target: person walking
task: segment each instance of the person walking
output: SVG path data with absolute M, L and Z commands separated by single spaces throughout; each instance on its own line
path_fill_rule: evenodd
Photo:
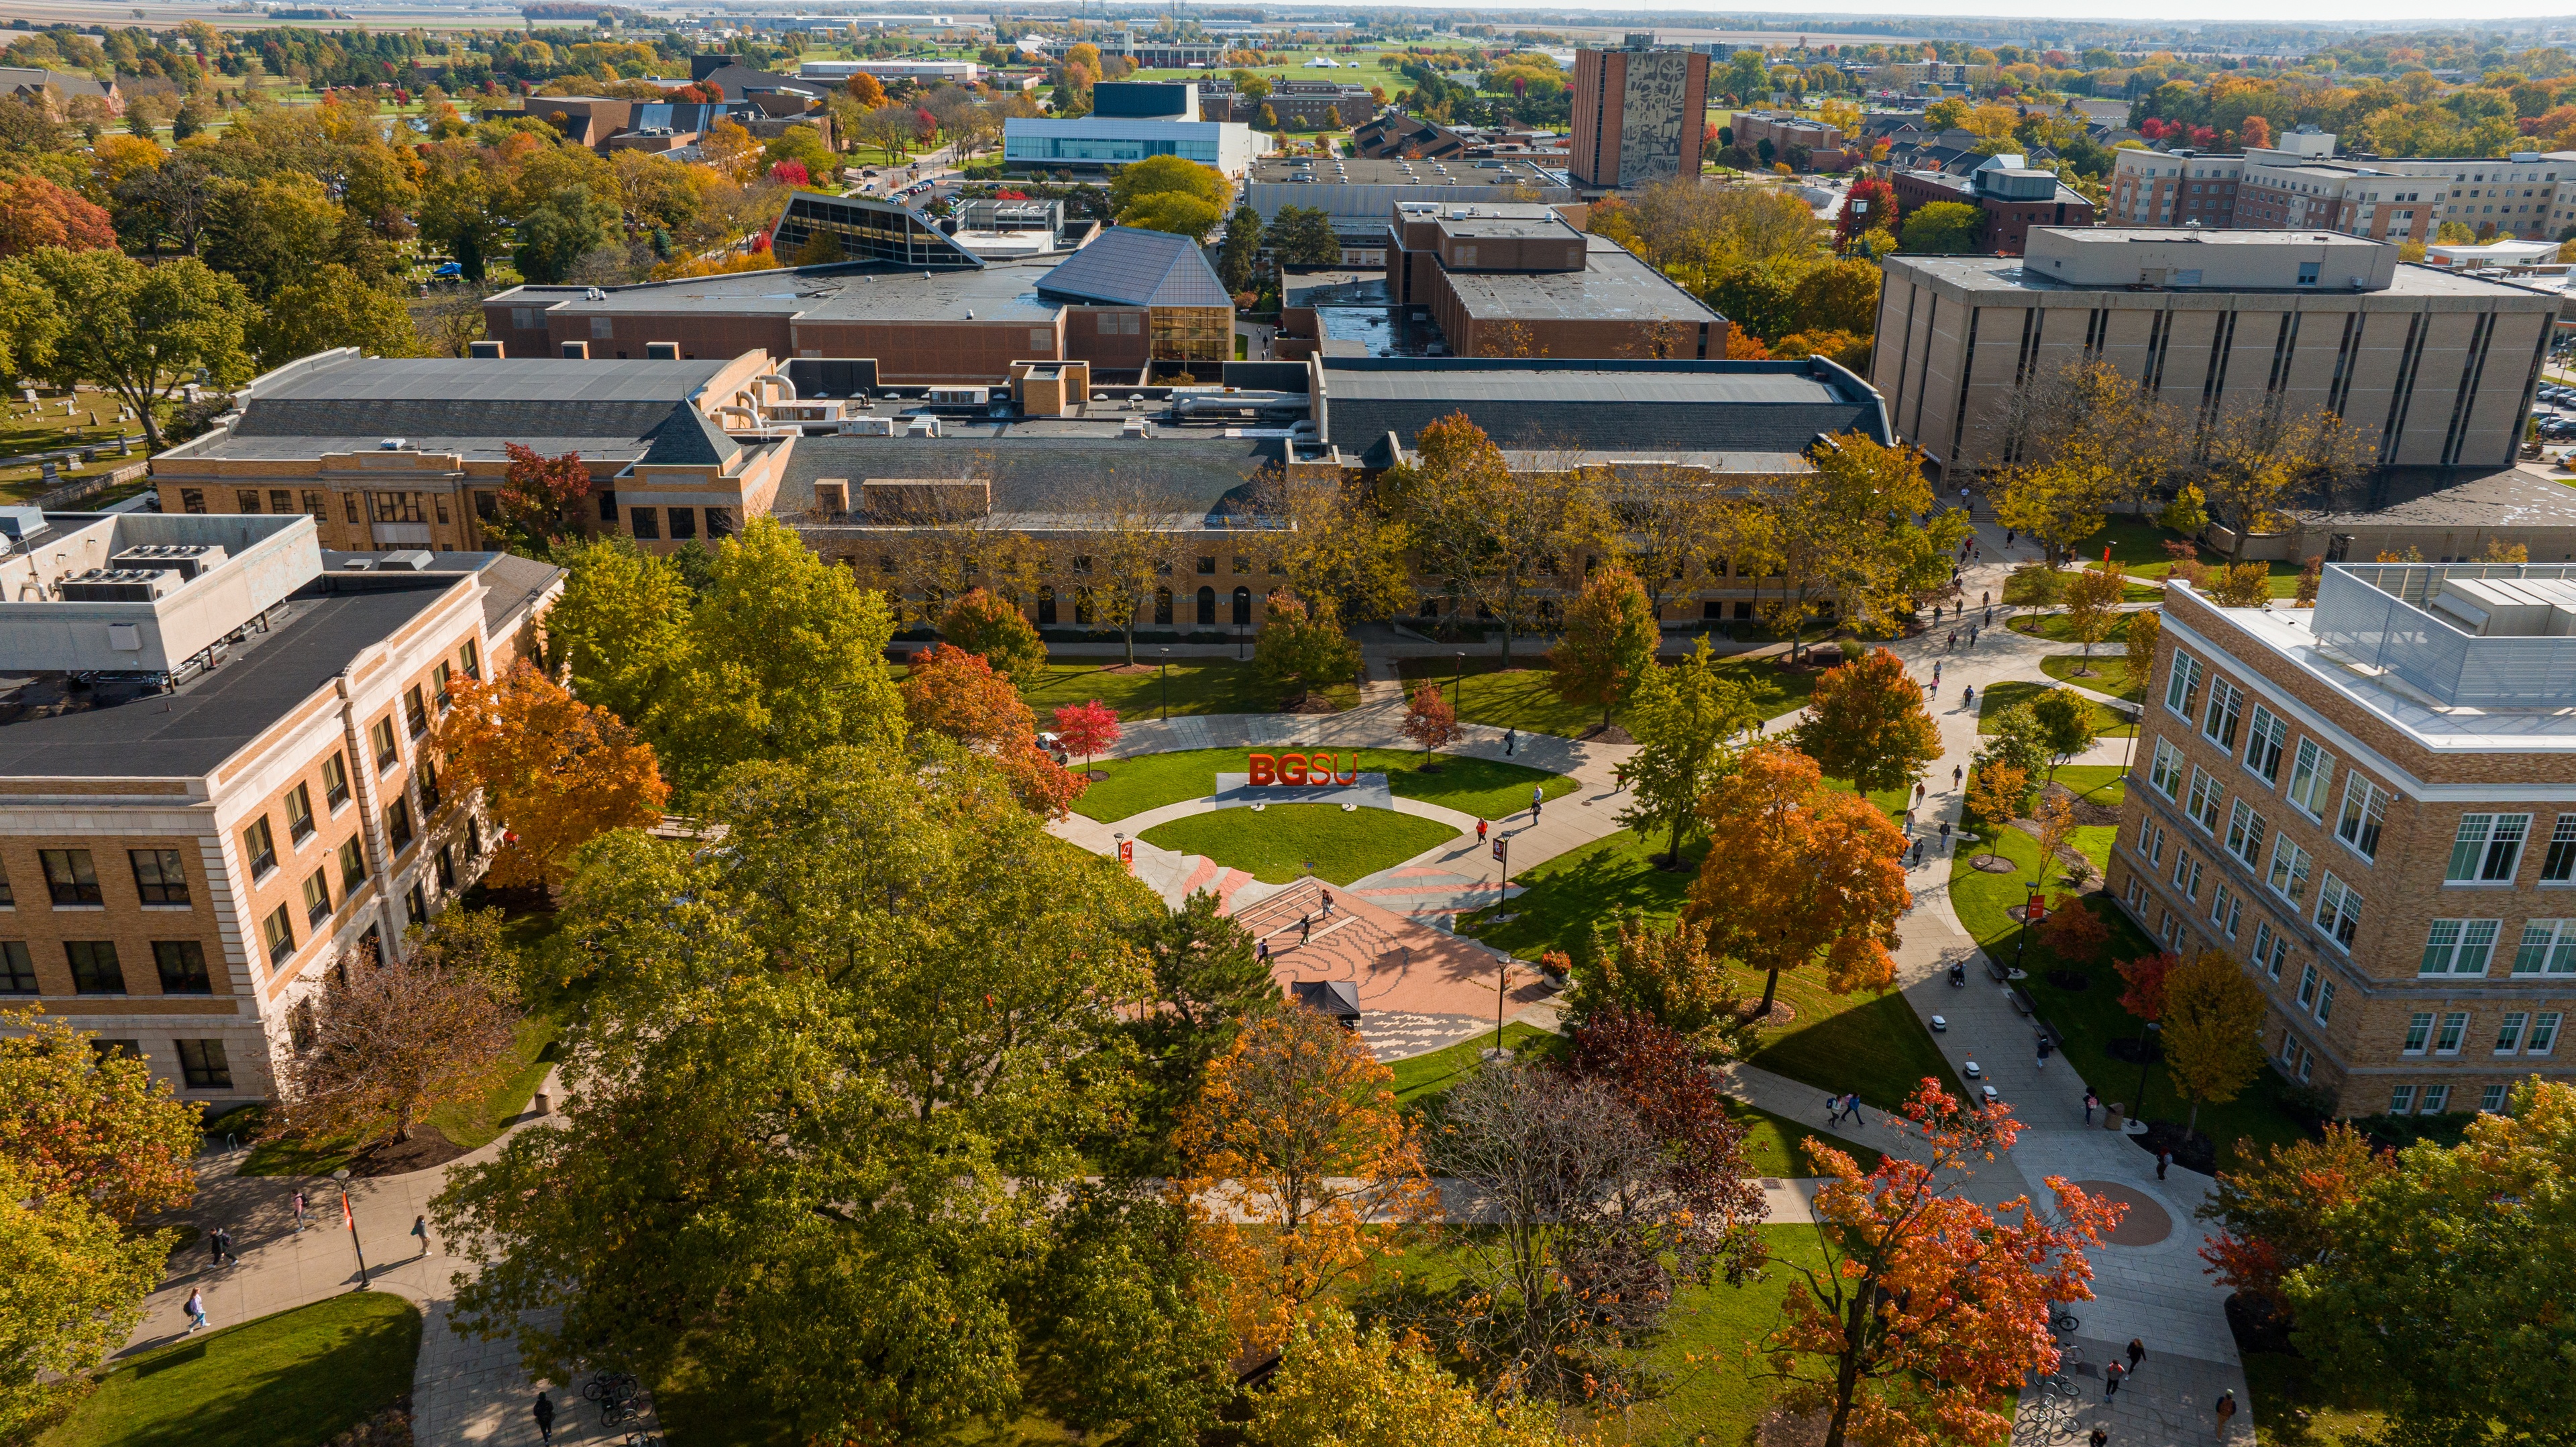
M 419 1246 L 418 1255 L 425 1258 L 429 1249 L 429 1232 L 424 1215 L 416 1215 L 415 1222 L 409 1233 L 418 1238 Z
M 1843 1106 L 1843 1098 L 1838 1095 L 1828 1095 L 1824 1102 L 1827 1107 L 1829 1127 L 1840 1123 Z
M 217 1226 L 209 1232 L 208 1241 L 210 1256 L 210 1268 L 219 1268 L 225 1263 L 230 1243 L 229 1235 L 223 1227 Z
M 2136 1372 L 2146 1353 L 2141 1339 L 2133 1338 L 2125 1350 L 2129 1373 L 2133 1375 Z
M 1534 783 L 1532 790 L 1531 812 L 1533 825 L 1539 821 L 1543 799 L 1543 787 Z
M 1940 836 L 1945 854 L 1948 849 L 1953 827 L 1952 821 L 1944 820 L 1940 827 Z
M 304 1191 L 298 1189 L 293 1196 L 292 1205 L 295 1233 L 300 1235 L 304 1228 L 307 1211 L 307 1199 Z
M 540 1391 L 531 1409 L 533 1417 L 541 1433 L 541 1442 L 549 1444 L 556 1415 L 556 1410 L 548 1392 Z
M 1505 752 L 1507 757 L 1513 755 L 1516 749 L 1516 728 L 1507 728 L 1505 739 Z
M 1963 708 L 1973 708 L 1975 701 L 1975 692 L 1973 684 L 1963 686 Z
M 2083 1105 L 2085 1113 L 2085 1122 L 2089 1127 L 2092 1123 L 2094 1114 L 2098 1106 L 2098 1099 L 2095 1092 L 2088 1088 L 2083 1099 Z
M 2105 1368 L 2106 1391 L 2105 1400 L 2106 1404 L 2114 1398 L 2126 1374 L 2120 1363 L 2115 1360 Z
M 1307 944 L 1311 937 L 1313 920 L 1311 915 L 1301 916 L 1300 927 L 1300 946 Z
M 1943 666 L 1940 662 L 1936 661 L 1934 670 L 1933 683 L 1936 691 L 1942 680 Z
M 185 1314 L 190 1318 L 191 1324 L 187 1330 L 189 1334 L 208 1325 L 207 1314 L 203 1303 L 201 1290 L 193 1287 L 183 1307 Z
M 1913 835 L 1915 824 L 1915 811 L 1910 808 L 1905 811 L 1903 818 L 1904 832 L 1909 838 Z
M 1954 789 L 1960 786 L 1964 777 L 1964 765 L 1954 765 L 1953 776 L 1953 785 Z
M 2221 1441 L 2225 1438 L 2238 1406 L 2233 1388 L 2224 1391 L 2214 1406 L 2217 1426 L 2216 1435 Z
M 1846 1116 L 1854 1124 L 1864 1123 L 1862 1115 L 1860 1100 L 1856 1091 L 1847 1094 L 1845 1098 Z
M 1329 888 L 1324 888 L 1321 893 L 1322 916 L 1328 920 L 1333 916 L 1335 902 L 1333 894 Z
M 1912 865 L 1919 866 L 1923 861 L 1926 840 L 1922 838 L 1916 838 L 1912 851 Z
M 1487 840 L 1489 826 L 1488 821 L 1480 817 L 1477 822 L 1476 836 L 1480 844 Z
M 2159 1181 L 2167 1180 L 2167 1170 L 2172 1158 L 2171 1150 L 2160 1148 L 2157 1154 L 2156 1174 Z
M 1265 967 L 1269 964 L 1271 952 L 1267 938 L 1263 938 L 1256 944 L 1256 961 Z

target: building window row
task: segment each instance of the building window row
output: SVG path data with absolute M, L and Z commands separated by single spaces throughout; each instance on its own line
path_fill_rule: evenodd
M 2490 1053 L 2497 1056 L 2525 1055 L 2552 1056 L 2563 1025 L 2564 1011 L 2507 1010 L 2497 1017 Z M 2461 1055 L 2472 1036 L 2472 1012 L 2462 1011 L 2418 1011 L 2410 1014 L 2401 1045 L 2400 1055 L 2445 1057 Z
M 129 993 L 115 941 L 64 941 L 63 947 L 75 994 L 121 996 Z M 151 941 L 161 995 L 210 995 L 214 993 L 210 970 L 200 940 Z M 30 946 L 24 941 L 0 940 L 0 994 L 31 995 L 40 993 Z
M 105 908 L 104 891 L 90 849 L 40 849 L 38 862 L 46 880 L 48 900 L 57 908 Z M 193 901 L 180 850 L 151 848 L 127 850 L 139 904 L 186 906 Z M 4 873 L 0 873 L 0 905 L 14 906 L 16 901 Z

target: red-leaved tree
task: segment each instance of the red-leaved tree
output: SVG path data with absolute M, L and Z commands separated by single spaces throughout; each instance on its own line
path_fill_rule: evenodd
M 1410 699 L 1402 728 L 1404 735 L 1427 750 L 1438 752 L 1455 741 L 1462 732 L 1454 709 L 1437 683 L 1426 682 L 1419 685 Z
M 793 187 L 803 187 L 810 184 L 811 177 L 807 167 L 801 162 L 793 160 L 780 160 L 770 167 L 770 178 L 775 182 Z
M 2164 1007 L 2164 984 L 2167 974 L 2181 962 L 2172 953 L 2158 953 L 2118 964 L 2116 969 L 2128 986 L 2119 1001 L 2123 1008 L 2142 1021 L 2153 1022 L 2160 1020 Z
M 2012 1430 L 2011 1418 L 1991 1410 L 2033 1371 L 2054 1371 L 2060 1354 L 2048 1323 L 2055 1304 L 2091 1298 L 2085 1248 L 2097 1246 L 2126 1208 L 2089 1195 L 2061 1177 L 2047 1177 L 2056 1219 L 2045 1219 L 2026 1195 L 1990 1208 L 1961 1193 L 1970 1169 L 2010 1148 L 2021 1127 L 2004 1106 L 1967 1106 L 1927 1076 L 1901 1112 L 1922 1137 L 1924 1162 L 1889 1154 L 1866 1175 L 1848 1154 L 1819 1142 L 1808 1153 L 1827 1179 L 1816 1195 L 1812 1214 L 1822 1249 L 1819 1265 L 1797 1266 L 1781 1324 L 1761 1344 L 1785 1408 L 1823 1418 L 1823 1446 L 1926 1447 L 1937 1441 L 2003 1442 Z
M 1096 699 L 1084 703 L 1061 706 L 1053 710 L 1054 731 L 1065 748 L 1083 757 L 1087 777 L 1092 758 L 1115 746 L 1122 734 L 1118 712 Z
M 995 758 L 1002 766 L 1021 804 L 1049 818 L 1062 818 L 1088 781 L 1059 766 L 1036 743 L 1034 714 L 1005 677 L 995 674 L 985 659 L 944 643 L 915 655 L 900 685 L 909 724 Z
M 1577 1030 L 1565 1068 L 1577 1078 L 1597 1080 L 1611 1087 L 1664 1149 L 1669 1174 L 1663 1180 L 1701 1221 L 1725 1226 L 1726 1244 L 1716 1254 L 1728 1279 L 1738 1281 L 1764 1261 L 1759 1227 L 1768 1212 L 1742 1149 L 1747 1131 L 1728 1114 L 1719 1078 L 1692 1041 L 1641 1012 L 1613 1006 L 1592 1013 Z
M 1837 219 L 1835 248 L 1842 250 L 1875 229 L 1894 231 L 1897 221 L 1897 199 L 1891 182 L 1873 177 L 1866 177 L 1852 182 L 1844 206 Z
M 550 543 L 564 534 L 569 510 L 591 492 L 592 480 L 577 451 L 550 458 L 516 442 L 504 445 L 509 459 L 498 505 L 505 520 L 532 538 Z
M 0 258 L 20 256 L 47 246 L 76 251 L 100 250 L 115 246 L 118 241 L 106 210 L 40 175 L 31 172 L 0 177 Z

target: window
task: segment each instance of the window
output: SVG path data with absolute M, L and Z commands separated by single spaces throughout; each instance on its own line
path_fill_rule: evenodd
M 2507 1012 L 2501 1019 L 2493 1054 L 2508 1055 L 2517 1052 L 2521 1045 L 2528 1019 L 2527 1012 Z
M 2322 977 L 2319 967 L 2312 964 L 2304 968 L 2295 998 L 2302 1009 L 2307 1009 L 2313 1006 Z
M 267 816 L 262 814 L 243 830 L 242 836 L 245 856 L 254 879 L 259 879 L 276 868 L 277 858 L 271 829 Z
M 2296 1078 L 2303 1084 L 2310 1080 L 2313 1067 L 2313 1054 L 2303 1045 L 2300 1049 L 2296 1070 Z M 2191 273 L 2196 277 L 2198 273 Z
M 2226 839 L 2226 849 L 2250 867 L 2260 867 L 2261 848 L 2266 832 L 2266 823 L 2260 814 L 2255 812 L 2248 803 L 2240 799 L 2232 807 Z
M 2511 883 L 2518 868 L 2519 857 L 2531 818 L 2528 814 L 2478 814 L 2462 815 L 2445 875 L 2445 883 Z
M 2544 858 L 2540 883 L 2567 883 L 2576 879 L 2576 814 L 2562 814 L 2556 819 Z
M 41 850 L 40 862 L 46 877 L 52 903 L 57 906 L 102 904 L 103 896 L 94 872 L 91 853 L 87 850 Z
M 2563 1016 L 2561 1012 L 2543 1012 L 2535 1015 L 2525 1042 L 2524 1053 L 2531 1055 L 2547 1055 L 2552 1053 Z
M 422 925 L 428 921 L 427 906 L 421 883 L 416 879 L 406 894 L 407 922 L 412 925 Z
M 391 769 L 399 757 L 392 723 L 390 717 L 377 720 L 370 728 L 370 738 L 379 774 Z
M 342 893 L 345 897 L 365 881 L 367 875 L 362 848 L 357 838 L 353 837 L 343 843 L 338 852 Z
M 2348 778 L 2344 793 L 2342 813 L 2337 829 L 2337 837 L 2365 858 L 2375 859 L 2386 807 L 2392 795 L 2357 774 Z
M 438 783 L 436 769 L 433 761 L 425 756 L 418 763 L 415 780 L 419 793 L 424 817 L 434 815 L 440 805 L 442 798 Z
M 2252 962 L 2274 982 L 2280 979 L 2287 960 L 2288 938 L 2274 929 L 2268 921 L 2257 921 Z
M 2514 976 L 2559 975 L 2576 975 L 2576 920 L 2558 919 L 2534 919 L 2526 922 L 2511 969 Z
M 115 945 L 112 941 L 67 941 L 64 946 L 77 994 L 125 994 L 125 985 Z
M 2148 855 L 2152 863 L 2160 868 L 2163 860 L 2167 838 L 2167 834 L 2161 824 L 2152 824 L 2152 838 L 2148 848 Z
M 2338 946 L 2348 951 L 2356 934 L 2362 906 L 2362 897 L 2329 871 L 2325 874 L 2320 888 L 2315 923 L 2330 935 Z
M 263 931 L 269 959 L 273 967 L 283 966 L 294 953 L 296 945 L 289 908 L 281 904 L 264 920 Z
M 2317 1021 L 2322 1024 L 2330 1022 L 2331 1013 L 2337 989 L 2335 982 L 2328 980 L 2322 984 L 2314 1015 Z
M 2416 1012 L 2410 1015 L 2408 1026 L 2400 1054 L 2419 1055 L 2424 1053 L 2429 1042 L 2435 1016 L 2430 1012 Z
M 328 521 L 328 512 L 327 508 L 328 494 L 320 490 L 304 490 L 301 495 L 303 505 L 302 510 L 318 521 Z
M 413 824 L 410 804 L 408 798 L 396 797 L 386 811 L 386 825 L 392 849 L 397 855 L 406 849 L 413 839 Z
M 694 508 L 674 506 L 668 509 L 670 525 L 669 534 L 673 540 L 694 539 L 697 535 L 697 514 Z
M 437 709 L 443 713 L 451 706 L 450 681 L 454 672 L 453 665 L 442 659 L 433 669 L 432 700 Z
M 350 792 L 348 773 L 343 755 L 335 751 L 324 760 L 323 773 L 326 790 L 326 807 L 335 811 L 349 800 Z
M 233 1086 L 223 1042 L 215 1039 L 193 1040 L 182 1039 L 174 1042 L 181 1062 L 185 1088 L 192 1090 L 230 1090 Z
M 2483 975 L 2490 963 L 2501 922 L 2493 919 L 2436 919 L 2430 923 L 2427 946 L 2419 963 L 2419 975 L 2429 976 L 2450 974 Z
M 260 495 L 256 489 L 236 489 L 237 512 L 245 514 L 257 514 L 260 510 Z
M 631 507 L 626 508 L 634 537 L 641 540 L 658 540 L 660 536 L 658 508 L 652 507 Z
M 186 905 L 191 899 L 180 850 L 145 849 L 128 851 L 140 901 L 145 904 Z
M 181 489 L 181 497 L 184 513 L 203 515 L 206 511 L 203 491 L 198 489 Z
M 407 689 L 404 696 L 404 714 L 409 733 L 415 737 L 427 732 L 429 722 L 421 688 L 415 685 Z
M 2230 887 L 2223 883 L 2217 886 L 2213 896 L 2212 920 L 2227 938 L 2236 938 L 2241 920 L 2242 903 Z
M 2150 781 L 2156 789 L 2170 799 L 2175 797 L 2182 784 L 2184 763 L 2180 750 L 2169 740 L 2159 737 L 2151 770 Z
M 2482 1091 L 2479 1109 L 2483 1113 L 2500 1114 L 2505 1111 L 2507 1103 L 2507 1086 L 2499 1083 L 2486 1086 Z
M 2202 726 L 2203 735 L 2223 749 L 2233 750 L 2242 715 L 2245 697 L 2243 690 L 2225 679 L 2212 679 Z
M 2263 705 L 2257 705 L 2252 709 L 2247 748 L 2243 761 L 2246 768 L 2262 777 L 2269 783 L 2278 783 L 2279 769 L 2287 739 L 2287 724 Z
M 316 870 L 303 882 L 302 893 L 309 925 L 319 930 L 333 912 L 326 870 Z
M 2434 1054 L 2439 1055 L 2455 1055 L 2459 1053 L 2467 1030 L 2469 1016 L 2468 1012 L 2452 1012 L 2442 1015 L 2439 1031 L 2434 1042 Z
M 2187 899 L 2196 900 L 2202 878 L 2202 867 L 2199 861 L 2186 854 L 2178 853 L 2173 883 L 2183 891 Z
M 1200 575 L 1213 576 L 1217 571 L 1217 559 L 1213 556 L 1201 556 L 1196 559 L 1196 572 Z
M 2219 782 L 2195 765 L 2193 772 L 2193 780 L 2186 804 L 2186 813 L 2206 831 L 2214 831 L 2218 828 L 2223 788 Z
M 440 888 L 444 891 L 453 891 L 456 881 L 452 845 L 442 844 L 436 854 L 436 873 Z
M 2415 1089 L 2412 1085 L 2400 1085 L 2393 1087 L 2389 1111 L 2390 1115 L 2404 1115 L 2411 1111 L 2414 1099 Z
M 345 518 L 350 525 L 361 525 L 364 520 L 358 493 L 343 493 Z
M 2442 1114 L 2446 1108 L 2448 1085 L 2425 1086 L 2419 1113 L 2427 1115 Z
M 213 989 L 200 941 L 192 940 L 151 942 L 163 995 L 210 995 Z
M 460 647 L 460 660 L 463 672 L 469 677 L 477 680 L 481 679 L 479 651 L 475 642 L 467 639 Z
M 0 941 L 0 994 L 37 994 L 39 989 L 29 948 L 24 941 Z

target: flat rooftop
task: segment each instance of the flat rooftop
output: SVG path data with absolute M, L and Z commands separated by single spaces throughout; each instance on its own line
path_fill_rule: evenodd
M 245 632 L 220 667 L 198 674 L 169 692 L 111 674 L 75 690 L 66 674 L 0 671 L 0 778 L 202 778 L 323 689 L 365 652 L 428 611 L 469 576 L 480 573 L 493 594 L 485 599 L 488 619 L 498 622 L 552 583 L 558 569 L 501 554 L 442 553 L 423 571 L 343 571 L 350 554 L 328 554 L 329 571 L 305 584 L 268 612 L 269 627 Z
M 1882 400 L 1865 382 L 1832 365 L 1815 361 L 1671 361 L 1328 357 L 1320 361 L 1324 402 L 1318 441 L 1364 455 L 1392 434 L 1408 449 L 1421 428 L 1450 413 L 1464 412 L 1507 450 L 1577 451 L 1602 458 L 1689 455 L 1719 470 L 1747 470 L 1749 458 L 1796 459 L 1821 435 L 1856 431 L 1892 443 Z
M 1719 315 L 1653 267 L 1607 238 L 1587 236 L 1586 266 L 1580 271 L 1537 273 L 1449 272 L 1448 283 L 1470 315 L 1480 321 L 1548 320 L 1699 323 L 1723 321 Z
M 2318 297 L 2358 297 L 2365 300 L 2446 298 L 2487 299 L 2500 295 L 2530 297 L 2536 307 L 2557 305 L 2559 298 L 2527 286 L 2518 286 L 2410 263 L 2397 264 L 2389 287 L 2358 292 L 2344 286 L 2201 286 L 2155 287 L 2109 283 L 2087 284 L 2063 281 L 2026 268 L 2022 257 L 1898 255 L 1888 259 L 1937 281 L 1945 281 L 1965 291 L 1997 297 L 2050 292 L 2101 294 L 2106 292 L 2279 294 Z M 2203 234 L 2210 238 L 2262 233 L 2214 231 Z
M 491 300 L 544 305 L 553 313 L 569 316 L 662 315 L 686 312 L 797 317 L 820 321 L 965 321 L 971 309 L 975 320 L 1051 322 L 1061 308 L 1036 297 L 1036 282 L 1053 267 L 1051 259 L 1032 262 L 996 261 L 984 267 L 926 271 L 873 264 L 741 273 L 604 289 L 525 287 Z
M 1354 157 L 1304 158 L 1264 157 L 1253 162 L 1248 178 L 1254 183 L 1393 185 L 1509 186 L 1523 184 L 1545 188 L 1565 185 L 1562 172 L 1518 157 L 1451 157 L 1436 161 Z
M 1240 435 L 1249 429 L 1159 427 L 1156 438 L 1123 438 L 1121 414 L 1094 419 L 1048 419 L 950 426 L 938 438 L 825 435 L 802 439 L 791 455 L 772 510 L 809 534 L 869 528 L 865 518 L 826 518 L 812 514 L 817 478 L 846 479 L 854 491 L 867 480 L 974 479 L 991 485 L 989 526 L 1027 531 L 1079 531 L 1088 527 L 1114 495 L 1123 511 L 1133 491 L 1173 529 L 1218 528 L 1252 523 L 1257 478 L 1284 460 L 1283 438 Z

